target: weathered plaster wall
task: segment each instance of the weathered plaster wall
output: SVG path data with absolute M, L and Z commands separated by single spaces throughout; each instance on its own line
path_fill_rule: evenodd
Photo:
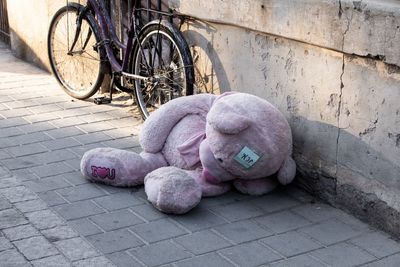
M 10 30 L 11 48 L 13 52 L 17 57 L 22 58 L 44 69 L 50 70 L 47 53 L 47 38 L 48 28 L 52 17 L 57 10 L 67 2 L 64 0 L 7 0 L 8 13 L 9 17 Z
M 263 1 L 259 0 L 205 1 L 182 0 L 169 2 L 177 11 L 198 18 L 187 23 L 184 30 L 187 38 L 192 46 L 203 51 L 203 61 L 214 64 L 214 74 L 221 91 L 235 90 L 255 94 L 272 102 L 286 115 L 292 127 L 294 139 L 294 152 L 299 172 L 298 183 L 334 204 L 347 208 L 361 217 L 395 234 L 400 236 L 400 105 L 400 2 L 390 1 Z

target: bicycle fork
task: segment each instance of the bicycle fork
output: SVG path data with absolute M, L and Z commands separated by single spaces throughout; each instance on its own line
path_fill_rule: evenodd
M 66 53 L 69 55 L 73 55 L 74 53 L 73 51 L 77 42 L 78 39 L 81 31 L 81 27 L 83 18 L 86 14 L 88 10 L 88 7 L 84 7 L 82 11 L 79 11 L 79 14 L 76 21 L 76 30 L 73 42 L 72 43 L 70 50 Z M 86 44 L 87 45 L 92 34 L 92 30 L 89 28 L 88 34 L 84 43 L 83 48 L 82 46 L 82 51 L 86 48 Z

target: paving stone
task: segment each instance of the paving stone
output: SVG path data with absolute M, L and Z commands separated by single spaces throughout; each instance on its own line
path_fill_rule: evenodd
M 43 237 L 41 236 L 36 236 L 38 237 L 33 237 L 12 242 L 14 243 L 14 244 L 18 249 L 28 260 L 32 260 L 58 254 L 58 252 L 56 248 Z
M 277 254 L 268 248 L 263 246 L 257 242 L 253 241 L 254 242 L 246 243 L 222 250 L 221 249 L 220 253 L 234 262 L 240 266 L 259 266 L 259 265 L 275 261 L 283 257 Z
M 162 219 L 144 224 L 136 225 L 130 228 L 134 232 L 139 236 L 145 240 L 150 243 L 157 242 L 162 240 L 169 239 L 183 235 L 188 233 L 167 219 Z
M 9 137 L 24 134 L 24 132 L 17 127 L 9 127 L 11 128 L 6 128 L 1 130 L 0 133 L 0 138 Z M 25 126 L 20 126 L 23 127 Z M 0 124 L 1 126 L 1 122 Z
M 388 267 L 397 267 L 399 266 L 400 258 L 400 254 L 395 254 L 380 260 L 375 261 L 365 265 L 362 266 L 365 267 L 379 267 L 383 266 Z
M 71 137 L 66 137 L 68 138 L 65 138 L 53 140 L 42 142 L 42 145 L 49 149 L 50 150 L 64 149 L 67 148 L 81 145 L 80 143 Z
M 86 236 L 92 235 L 104 232 L 97 226 L 86 218 L 83 219 L 81 219 L 70 221 L 68 223 L 69 225 L 82 235 L 85 236 Z
M 219 255 L 215 253 L 210 253 L 208 254 L 207 254 L 192 258 L 175 263 L 178 267 L 195 267 L 212 266 L 225 267 L 229 267 L 236 266 L 231 263 Z
M 169 241 L 163 241 L 146 246 L 129 250 L 130 253 L 148 266 L 156 266 L 169 263 L 187 258 L 191 256 L 188 252 Z
M 93 133 L 90 133 L 72 137 L 80 143 L 85 145 L 88 144 L 96 143 L 112 139 L 111 137 L 101 132 L 97 132 Z
M 25 109 L 21 108 L 23 109 L 13 109 L 0 111 L 0 115 L 1 115 L 8 119 L 9 118 L 21 117 L 33 114 L 33 113 L 28 110 L 29 109 Z
M 288 232 L 283 234 L 272 236 L 265 238 L 260 241 L 264 243 L 270 247 L 287 257 L 290 257 L 295 255 L 300 254 L 313 250 L 323 247 L 311 239 L 310 238 L 293 231 L 294 232 Z
M 326 264 L 324 264 L 309 256 L 310 255 L 302 254 L 304 255 L 299 255 L 291 258 L 276 262 L 269 264 L 273 267 L 326 267 Z
M 12 249 L 13 247 L 13 246 L 7 238 L 3 237 L 0 236 L 0 251 L 3 251 L 8 249 Z
M 224 217 L 230 221 L 232 222 L 235 221 L 252 218 L 252 217 L 256 217 L 264 214 L 263 211 L 258 208 L 253 204 L 251 202 L 245 201 L 241 201 L 243 202 L 232 203 L 232 204 L 216 206 L 211 208 L 211 210 L 215 212 L 215 213 Z
M 26 267 L 31 266 L 24 256 L 15 249 L 10 249 L 12 250 L 7 250 L 0 252 L 0 263 L 5 267 Z
M 48 209 L 47 210 L 43 210 L 31 212 L 25 214 L 28 219 L 36 228 L 40 230 L 52 228 L 58 226 L 64 225 L 65 223 L 59 216 L 52 211 Z
M 85 107 L 93 105 L 93 103 L 92 102 L 84 101 L 80 101 L 75 99 L 71 99 L 71 100 L 66 102 L 56 103 L 59 106 L 64 109 L 73 109 L 78 108 Z
M 310 194 L 303 189 L 298 186 L 294 183 L 292 183 L 284 187 L 283 193 L 288 195 L 293 198 L 301 202 L 302 203 L 310 203 L 315 201 L 315 198 Z
M 313 204 L 308 204 L 297 207 L 291 210 L 294 212 L 304 217 L 310 221 L 313 222 L 319 222 L 335 218 L 339 216 L 343 215 L 344 212 L 340 210 L 334 208 L 326 204 L 320 203 L 317 203 Z
M 36 133 L 31 133 L 23 135 L 13 136 L 14 137 L 9 137 L 9 142 L 18 144 L 19 145 L 25 145 L 33 143 L 44 142 L 52 139 L 47 135 L 41 132 L 34 132 Z
M 310 224 L 310 222 L 300 216 L 289 211 L 281 211 L 283 212 L 276 213 L 261 217 L 255 219 L 256 222 L 261 225 L 270 229 L 276 233 L 281 233 L 289 231 L 306 226 Z
M 69 166 L 73 169 L 76 170 L 80 170 L 80 167 L 81 159 L 74 158 L 76 159 L 72 159 L 64 161 L 65 164 Z
M 116 128 L 109 123 L 107 122 L 95 122 L 97 123 L 93 123 L 83 124 L 77 127 L 87 133 L 99 132 Z
M 60 251 L 69 259 L 73 261 L 84 259 L 92 257 L 99 256 L 99 253 L 90 245 L 83 239 L 79 237 L 55 242 L 55 244 Z
M 100 113 L 85 115 L 79 117 L 79 118 L 88 123 L 92 123 L 96 122 L 112 120 L 115 119 L 114 117 L 108 114 L 103 112 L 104 113 Z
M 40 98 L 36 100 L 39 103 L 43 105 L 48 104 L 62 102 L 68 101 L 69 100 L 69 96 L 65 95 L 60 95 L 58 96 L 48 96 L 44 98 Z
M 349 266 L 354 266 L 369 262 L 377 258 L 365 252 L 359 248 L 353 245 L 345 243 L 339 243 L 326 248 L 319 249 L 310 253 L 312 256 L 316 257 L 331 266 L 342 266 L 340 267 Z
M 39 193 L 67 187 L 70 187 L 71 185 L 61 178 L 51 177 L 49 178 L 44 178 L 39 180 L 35 180 L 29 181 L 22 183 L 34 192 Z
M 110 136 L 111 137 L 116 139 L 121 138 L 130 137 L 134 136 L 134 131 L 132 127 L 133 126 L 129 126 L 129 127 L 114 129 L 103 131 L 102 132 Z
M 100 143 L 95 143 L 97 144 L 82 145 L 84 146 L 73 147 L 69 148 L 69 150 L 76 154 L 80 159 L 84 154 L 85 153 L 90 150 L 95 148 L 104 147 L 104 145 Z
M 57 206 L 53 207 L 61 216 L 67 220 L 77 219 L 79 218 L 86 217 L 97 214 L 103 213 L 104 211 L 89 200 L 75 202 L 71 204 L 64 204 Z
M 263 211 L 267 213 L 274 212 L 290 208 L 302 204 L 297 200 L 296 200 L 287 195 L 282 193 L 281 191 L 278 191 L 271 194 L 269 194 L 262 196 L 257 197 L 251 200 L 250 201 L 250 202 Z
M 22 184 L 13 176 L 11 177 L 2 178 L 1 181 L 0 188 L 8 188 L 12 187 L 12 188 L 20 186 Z M 4 197 L 1 198 L 5 199 Z
M 29 212 L 36 211 L 40 210 L 47 209 L 47 206 L 45 202 L 44 203 L 41 199 L 38 199 L 34 200 L 24 202 L 16 203 L 15 202 L 15 207 L 24 213 Z
M 176 238 L 175 241 L 193 253 L 197 255 L 206 253 L 227 247 L 232 245 L 226 240 L 214 233 L 209 230 L 206 230 L 198 232 L 192 234 Z
M 383 233 L 379 232 L 375 232 L 371 233 L 366 233 L 359 237 L 350 240 L 351 243 L 356 245 L 362 248 L 378 258 L 381 258 L 400 252 L 400 244 L 394 240 L 390 239 L 390 237 Z
M 145 222 L 139 218 L 131 212 L 128 210 L 120 210 L 114 212 L 97 215 L 90 217 L 89 219 L 102 228 L 103 230 L 108 231 L 126 227 L 138 224 Z
M 342 222 L 348 225 L 354 229 L 356 229 L 363 232 L 372 232 L 376 230 L 374 229 L 367 224 L 354 217 L 353 215 L 348 214 L 344 212 L 342 212 L 337 218 L 337 220 Z
M 2 105 L 4 105 L 11 109 L 23 108 L 36 106 L 41 105 L 33 99 L 29 100 L 19 101 L 11 101 L 4 104 Z
M 130 118 L 126 118 L 117 120 L 110 121 L 109 123 L 117 128 L 125 127 L 134 125 L 135 124 L 135 120 L 133 118 L 129 117 Z
M 53 129 L 55 129 L 55 127 L 48 122 L 40 122 L 36 123 L 19 126 L 18 127 L 19 130 L 25 133 L 44 132 Z
M 69 166 L 61 162 L 57 163 L 53 163 L 36 167 L 31 168 L 31 171 L 38 176 L 41 177 L 55 176 L 56 175 L 73 171 L 73 169 Z
M 140 198 L 137 188 L 142 188 L 142 190 L 144 186 L 142 185 L 131 187 L 117 187 L 104 184 L 100 183 L 96 183 L 94 182 L 92 183 L 97 185 L 95 186 L 106 192 L 109 194 L 124 193 L 128 194 L 130 193 L 134 195 L 135 197 Z M 147 195 L 145 199 L 147 200 Z
M 101 197 L 94 199 L 95 202 L 106 209 L 110 211 L 126 208 L 134 206 L 143 204 L 144 202 L 140 199 L 136 198 L 133 194 L 127 193 L 117 193 L 115 194 L 109 195 Z
M 76 155 L 69 151 L 65 149 L 61 150 L 52 151 L 35 155 L 35 160 L 36 160 L 43 164 L 46 164 L 58 162 L 63 162 L 70 159 L 74 159 L 77 158 Z
M 54 191 L 49 191 L 42 193 L 38 193 L 39 197 L 50 207 L 59 205 L 67 203 L 67 201 Z
M 8 159 L 0 160 L 0 164 L 6 166 L 7 166 L 8 169 L 12 171 L 24 168 L 29 168 L 40 165 L 40 163 L 36 162 L 29 156 L 30 157 L 23 157 L 15 159 Z
M 130 137 L 128 138 L 124 138 L 108 141 L 102 142 L 105 146 L 120 149 L 126 149 L 138 146 L 140 146 L 137 139 L 136 141 L 134 137 Z
M 73 171 L 75 172 L 66 173 L 59 176 L 62 176 L 67 181 L 73 185 L 78 185 L 85 184 L 89 183 L 89 181 L 83 177 L 80 171 Z
M 28 223 L 28 222 L 22 214 L 13 209 L 8 209 L 0 211 L 0 229 L 2 229 L 16 226 Z
M 140 264 L 131 256 L 125 251 L 121 252 L 116 252 L 111 254 L 107 254 L 107 258 L 111 260 L 116 266 L 120 267 L 139 266 L 143 266 Z
M 0 197 L 0 211 L 3 210 L 8 209 L 12 207 L 11 203 L 6 199 L 2 197 Z
M 1 152 L 0 150 L 0 160 L 5 159 L 9 159 L 13 157 L 7 152 L 2 150 Z
M 104 253 L 111 253 L 128 249 L 143 245 L 144 243 L 127 229 L 121 229 L 117 230 L 111 231 L 104 233 L 88 236 L 87 238 L 94 246 Z
M 33 143 L 35 144 L 30 144 L 22 146 L 11 147 L 6 150 L 10 152 L 10 153 L 16 157 L 31 155 L 48 151 L 46 148 L 39 144 L 37 143 Z
M 17 117 L 18 118 L 7 119 L 1 120 L 0 127 L 1 128 L 5 128 L 19 126 L 29 124 L 29 122 L 23 118 Z
M 83 131 L 78 128 L 74 126 L 70 126 L 70 127 L 61 128 L 57 129 L 53 129 L 46 131 L 46 135 L 47 134 L 55 139 L 60 139 L 68 137 L 71 137 L 76 135 L 80 135 L 84 133 Z
M 305 233 L 313 238 L 326 245 L 330 245 L 339 242 L 355 237 L 361 234 L 362 232 L 347 225 L 340 221 L 336 220 L 330 220 L 325 222 L 300 229 L 301 232 Z
M 249 220 L 244 220 L 246 221 L 241 221 L 222 225 L 214 228 L 218 232 L 223 235 L 227 239 L 232 241 L 237 244 L 258 239 L 268 236 L 272 235 L 273 232 L 260 227 L 255 223 Z
M 228 223 L 223 217 L 216 215 L 208 210 L 203 208 L 196 207 L 195 209 L 191 210 L 189 216 L 173 215 L 169 216 L 189 230 L 193 232 L 199 231 L 216 226 Z
M 76 117 L 72 118 L 62 119 L 53 120 L 52 119 L 51 124 L 58 128 L 62 128 L 71 126 L 75 126 L 80 124 L 84 124 L 86 122 Z
M 23 225 L 15 227 L 4 229 L 3 228 L 3 232 L 7 238 L 11 241 L 13 241 L 27 238 L 40 235 L 39 231 L 35 228 L 28 224 L 29 225 Z
M 31 263 L 32 263 L 34 267 L 70 267 L 71 265 L 71 264 L 64 256 L 60 255 L 54 255 L 56 256 L 52 256 L 37 260 L 32 261 Z
M 12 203 L 37 199 L 37 195 L 28 190 L 25 186 L 17 186 L 19 187 L 14 187 L 4 188 L 0 189 L 0 194 L 1 194 L 5 197 Z
M 106 257 L 102 256 L 98 257 L 97 257 L 81 260 L 73 263 L 73 266 L 75 267 L 81 267 L 94 266 L 111 267 L 115 267 Z
M 50 104 L 37 106 L 37 105 L 30 107 L 29 108 L 30 111 L 36 114 L 47 113 L 51 112 L 58 111 L 62 110 L 62 108 L 55 104 L 51 104 L 53 103 Z
M 71 202 L 74 202 L 86 199 L 95 198 L 97 197 L 106 195 L 107 194 L 103 191 L 97 188 L 95 184 L 89 183 L 91 184 L 85 184 L 72 187 L 70 187 L 58 190 L 57 191 L 60 195 L 66 199 Z
M 57 241 L 71 238 L 79 236 L 78 235 L 78 233 L 74 231 L 68 226 L 57 226 L 51 229 L 43 230 L 40 232 L 51 242 L 55 242 Z
M 152 221 L 168 217 L 167 215 L 161 212 L 156 209 L 150 204 L 142 204 L 144 205 L 135 206 L 130 208 L 130 210 L 131 210 L 136 214 L 148 221 Z

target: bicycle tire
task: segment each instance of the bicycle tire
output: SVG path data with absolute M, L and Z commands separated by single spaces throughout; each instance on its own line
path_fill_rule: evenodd
M 79 12 L 83 9 L 82 5 L 72 3 L 59 9 L 52 18 L 49 29 L 47 41 L 48 55 L 52 72 L 63 90 L 72 97 L 83 100 L 93 96 L 99 89 L 103 81 L 106 69 L 106 65 L 104 61 L 105 55 L 104 47 L 96 46 L 101 40 L 99 32 L 94 17 L 89 13 L 84 15 L 82 21 L 81 36 L 79 37 L 72 55 L 68 55 L 67 53 L 74 38 L 76 29 L 76 18 Z M 63 30 L 61 23 L 66 20 L 67 26 Z M 90 35 L 89 30 L 92 32 Z M 62 40 L 56 39 L 61 38 Z M 86 42 L 86 47 L 84 48 Z
M 188 46 L 183 36 L 178 29 L 169 22 L 164 20 L 157 20 L 146 24 L 138 35 L 138 40 L 135 44 L 130 60 L 129 68 L 130 72 L 139 75 L 148 77 L 150 81 L 135 80 L 134 85 L 134 92 L 136 103 L 144 120 L 159 106 L 174 98 L 186 95 L 193 95 L 194 74 L 192 57 Z M 156 79 L 159 81 L 159 85 L 154 85 Z M 147 90 L 149 86 L 154 86 L 148 92 Z M 150 53 L 158 54 L 158 58 Z M 145 67 L 147 61 L 150 66 Z M 178 78 L 183 80 L 177 83 Z M 179 60 L 174 60 L 176 55 Z M 145 52 L 150 56 L 143 55 Z M 170 59 L 168 62 L 168 51 Z

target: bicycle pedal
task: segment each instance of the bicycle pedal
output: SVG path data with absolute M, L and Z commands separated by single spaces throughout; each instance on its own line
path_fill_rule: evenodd
M 94 103 L 98 105 L 104 104 L 108 104 L 111 103 L 111 99 L 110 98 L 102 97 L 98 97 L 94 98 Z

